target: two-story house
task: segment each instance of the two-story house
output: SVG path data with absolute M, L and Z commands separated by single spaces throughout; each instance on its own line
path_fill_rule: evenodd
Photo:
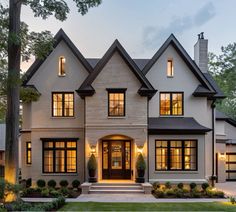
M 96 175 L 99 181 L 106 179 L 124 179 L 135 180 L 137 174 L 135 168 L 136 158 L 141 151 L 144 156 L 147 166 L 145 177 L 146 181 L 175 182 L 204 182 L 216 174 L 215 167 L 215 123 L 214 100 L 224 97 L 207 71 L 207 40 L 200 35 L 194 47 L 194 61 L 188 54 L 175 37 L 171 35 L 151 59 L 132 59 L 117 39 L 100 59 L 86 59 L 61 29 L 55 37 L 54 50 L 43 60 L 36 60 L 26 73 L 26 78 L 23 85 L 32 87 L 41 93 L 39 101 L 30 103 L 23 103 L 23 123 L 21 139 L 22 163 L 22 178 L 32 178 L 33 182 L 39 179 L 53 179 L 57 180 L 66 179 L 70 181 L 77 179 L 83 182 L 88 180 L 87 162 L 92 152 L 95 154 L 98 166 Z

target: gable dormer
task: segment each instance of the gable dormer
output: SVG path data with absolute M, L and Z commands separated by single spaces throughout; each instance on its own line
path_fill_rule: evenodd
M 102 58 L 97 64 L 94 69 L 94 70 L 87 78 L 79 88 L 77 91 L 81 98 L 83 98 L 86 96 L 92 96 L 95 92 L 95 90 L 92 85 L 94 81 L 106 65 L 114 55 L 119 55 L 125 63 L 129 68 L 129 69 L 140 83 L 140 88 L 136 91 L 142 96 L 148 96 L 150 99 L 156 92 L 156 91 L 149 82 L 136 64 L 128 54 L 119 42 L 120 41 L 116 40 L 114 42 Z

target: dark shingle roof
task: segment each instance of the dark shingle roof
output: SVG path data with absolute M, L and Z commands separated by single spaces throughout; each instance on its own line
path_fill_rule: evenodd
M 216 110 L 215 117 L 216 115 L 216 120 L 221 120 L 225 121 L 235 127 L 236 127 L 236 120 L 235 120 L 232 118 L 223 113 L 223 112 Z
M 213 78 L 210 73 L 204 73 L 204 75 L 209 82 L 213 87 L 216 92 L 216 95 L 215 93 L 214 97 L 219 98 L 224 98 L 226 97 L 219 87 L 216 82 Z
M 197 122 L 194 118 L 190 117 L 159 117 L 157 118 L 149 118 L 149 123 L 148 128 L 149 134 L 166 134 L 164 133 L 173 134 L 203 134 L 209 131 L 211 131 L 212 130 L 208 128 L 203 126 Z
M 139 68 L 141 70 L 144 68 L 147 63 L 148 63 L 149 59 L 133 59 L 133 60 Z M 90 65 L 94 68 L 97 64 L 101 58 L 86 58 Z
M 207 96 L 211 97 L 215 92 L 213 92 L 206 88 L 202 85 L 198 85 L 198 86 L 195 90 L 193 94 L 194 96 L 199 97 Z

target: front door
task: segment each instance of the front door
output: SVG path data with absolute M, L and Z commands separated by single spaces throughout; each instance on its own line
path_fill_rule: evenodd
M 103 141 L 102 144 L 102 173 L 103 179 L 131 179 L 131 142 L 129 141 L 112 140 L 108 141 Z

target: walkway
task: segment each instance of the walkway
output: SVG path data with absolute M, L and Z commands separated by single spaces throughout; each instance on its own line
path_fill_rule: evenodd
M 187 199 L 174 199 L 176 198 L 170 199 L 157 199 L 152 196 L 153 195 L 134 194 L 136 195 L 130 194 L 85 194 L 81 195 L 77 198 L 70 198 L 66 199 L 66 202 L 128 202 L 135 203 L 139 202 L 146 203 L 170 202 L 176 203 L 193 202 L 226 202 L 229 200 L 227 199 L 215 199 L 211 198 Z M 52 198 L 22 198 L 23 201 L 30 202 L 48 202 L 52 201 Z
M 226 182 L 224 183 L 216 183 L 215 187 L 220 190 L 224 191 L 227 196 L 235 196 L 236 198 L 236 182 Z

